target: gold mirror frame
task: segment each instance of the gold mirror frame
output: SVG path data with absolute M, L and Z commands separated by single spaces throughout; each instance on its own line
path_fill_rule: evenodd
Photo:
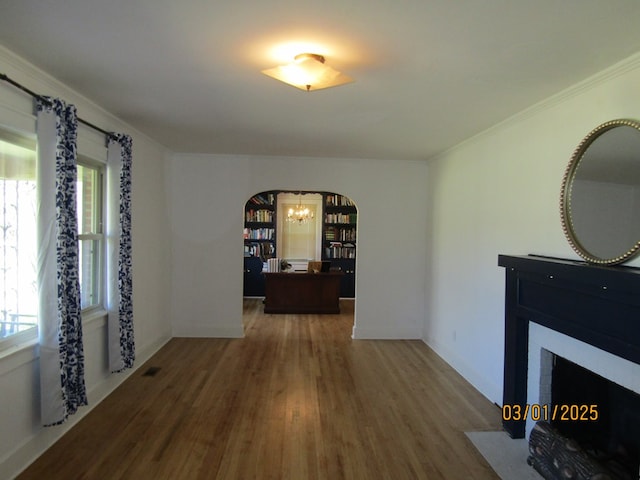
M 562 182 L 560 201 L 562 227 L 565 235 L 574 251 L 581 257 L 589 263 L 601 265 L 613 265 L 620 264 L 630 259 L 640 252 L 640 239 L 630 248 L 625 252 L 611 258 L 600 258 L 585 248 L 578 238 L 574 230 L 571 215 L 572 187 L 576 172 L 589 147 L 603 134 L 615 128 L 625 126 L 634 128 L 640 132 L 640 123 L 630 119 L 618 119 L 603 123 L 590 132 L 580 143 L 575 150 L 565 171 Z

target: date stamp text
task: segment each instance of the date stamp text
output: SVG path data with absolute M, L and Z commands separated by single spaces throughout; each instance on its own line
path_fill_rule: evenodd
M 523 405 L 513 404 L 505 404 L 502 408 L 502 421 L 525 421 L 529 419 L 536 421 L 597 421 L 599 417 L 598 405 L 578 404 L 563 404 L 555 405 L 527 404 Z

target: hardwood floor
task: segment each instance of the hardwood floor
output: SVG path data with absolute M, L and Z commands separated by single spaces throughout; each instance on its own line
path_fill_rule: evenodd
M 353 302 L 341 301 L 342 315 L 264 315 L 260 300 L 245 300 L 245 339 L 173 339 L 24 472 L 18 479 L 322 479 L 498 479 L 464 434 L 464 431 L 500 430 L 499 409 L 484 398 L 421 341 L 382 341 L 352 340 Z M 159 369 L 154 375 L 144 375 L 152 367 Z

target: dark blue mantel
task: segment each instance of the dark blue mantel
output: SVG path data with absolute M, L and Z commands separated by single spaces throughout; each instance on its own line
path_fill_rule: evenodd
M 581 261 L 574 261 L 538 256 L 515 256 L 499 255 L 498 264 L 506 270 L 505 303 L 505 325 L 503 405 L 526 405 L 527 399 L 528 324 L 534 322 L 640 365 L 640 269 L 622 266 L 607 267 L 591 265 Z M 503 427 L 512 438 L 523 438 L 525 434 L 525 421 L 503 421 Z

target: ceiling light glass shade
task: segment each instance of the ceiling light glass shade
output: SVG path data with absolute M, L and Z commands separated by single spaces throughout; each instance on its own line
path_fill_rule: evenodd
M 297 55 L 292 63 L 285 65 L 276 67 L 262 71 L 264 74 L 300 89 L 308 91 L 322 89 L 350 83 L 354 80 L 343 73 L 339 72 L 324 64 L 325 59 L 322 55 L 305 53 Z

